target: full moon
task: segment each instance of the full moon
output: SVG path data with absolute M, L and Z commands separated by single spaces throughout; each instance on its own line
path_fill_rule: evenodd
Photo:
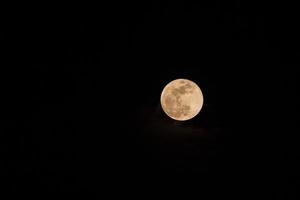
M 176 79 L 167 84 L 164 88 L 161 94 L 161 105 L 164 112 L 171 118 L 175 120 L 183 121 L 191 119 L 195 117 L 200 111 L 203 105 L 203 95 L 201 90 L 196 83 L 187 79 Z

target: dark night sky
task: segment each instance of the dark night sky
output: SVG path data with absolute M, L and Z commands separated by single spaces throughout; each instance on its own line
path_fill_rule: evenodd
M 154 1 L 100 3 L 96 5 L 42 6 L 34 12 L 28 12 L 18 19 L 13 28 L 4 33 L 16 38 L 14 60 L 24 65 L 21 84 L 12 81 L 12 87 L 17 87 L 17 92 L 8 92 L 13 97 L 7 101 L 14 104 L 5 118 L 5 130 L 1 140 L 1 149 L 5 163 L 1 176 L 7 177 L 9 188 L 20 190 L 27 188 L 37 188 L 43 191 L 98 191 L 110 189 L 139 188 L 154 191 L 170 186 L 177 188 L 193 185 L 200 190 L 217 194 L 225 188 L 256 194 L 262 192 L 267 196 L 288 199 L 296 195 L 296 187 L 299 182 L 299 148 L 296 128 L 298 108 L 296 97 L 298 78 L 296 67 L 299 63 L 297 16 L 293 5 L 273 5 L 243 1 Z M 168 82 L 177 78 L 188 78 L 199 84 L 204 94 L 205 104 L 199 116 L 185 123 L 172 121 L 162 112 L 159 101 L 161 91 Z

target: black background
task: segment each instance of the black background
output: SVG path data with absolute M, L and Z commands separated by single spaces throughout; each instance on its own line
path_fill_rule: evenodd
M 35 188 L 41 191 L 92 191 L 145 190 L 153 192 L 170 188 L 177 192 L 176 188 L 194 188 L 199 194 L 209 191 L 213 194 L 222 194 L 222 190 L 232 193 L 255 194 L 262 193 L 268 197 L 289 199 L 295 197 L 299 178 L 297 122 L 297 77 L 299 35 L 295 5 L 272 4 L 242 1 L 147 1 L 129 2 L 125 1 L 82 5 L 35 5 L 36 9 L 23 10 L 22 15 L 6 17 L 13 22 L 0 39 L 10 42 L 6 34 L 12 37 L 13 45 L 6 51 L 11 54 L 11 61 L 17 61 L 22 67 L 16 81 L 11 81 L 9 85 L 17 90 L 7 89 L 11 97 L 7 102 L 9 112 L 4 119 L 5 128 L 2 134 L 1 145 L 4 167 L 1 175 L 7 178 L 9 188 L 17 191 Z M 187 122 L 174 122 L 162 112 L 159 100 L 162 89 L 170 81 L 177 78 L 186 78 L 194 81 L 201 87 L 205 100 L 203 109 L 197 117 Z

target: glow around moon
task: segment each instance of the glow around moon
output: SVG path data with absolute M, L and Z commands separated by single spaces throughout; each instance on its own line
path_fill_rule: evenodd
M 187 79 L 176 79 L 167 84 L 163 90 L 161 94 L 161 104 L 162 108 L 167 115 L 173 119 L 183 121 L 191 119 L 197 115 L 200 111 L 203 105 L 203 96 L 202 92 L 196 83 Z

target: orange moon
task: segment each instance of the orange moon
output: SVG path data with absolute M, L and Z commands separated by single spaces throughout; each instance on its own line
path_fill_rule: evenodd
M 167 84 L 162 91 L 160 100 L 163 111 L 171 118 L 175 120 L 182 121 L 189 120 L 195 117 L 199 113 L 202 108 L 204 99 L 203 100 L 203 95 L 201 90 L 197 84 L 187 79 L 176 79 Z

